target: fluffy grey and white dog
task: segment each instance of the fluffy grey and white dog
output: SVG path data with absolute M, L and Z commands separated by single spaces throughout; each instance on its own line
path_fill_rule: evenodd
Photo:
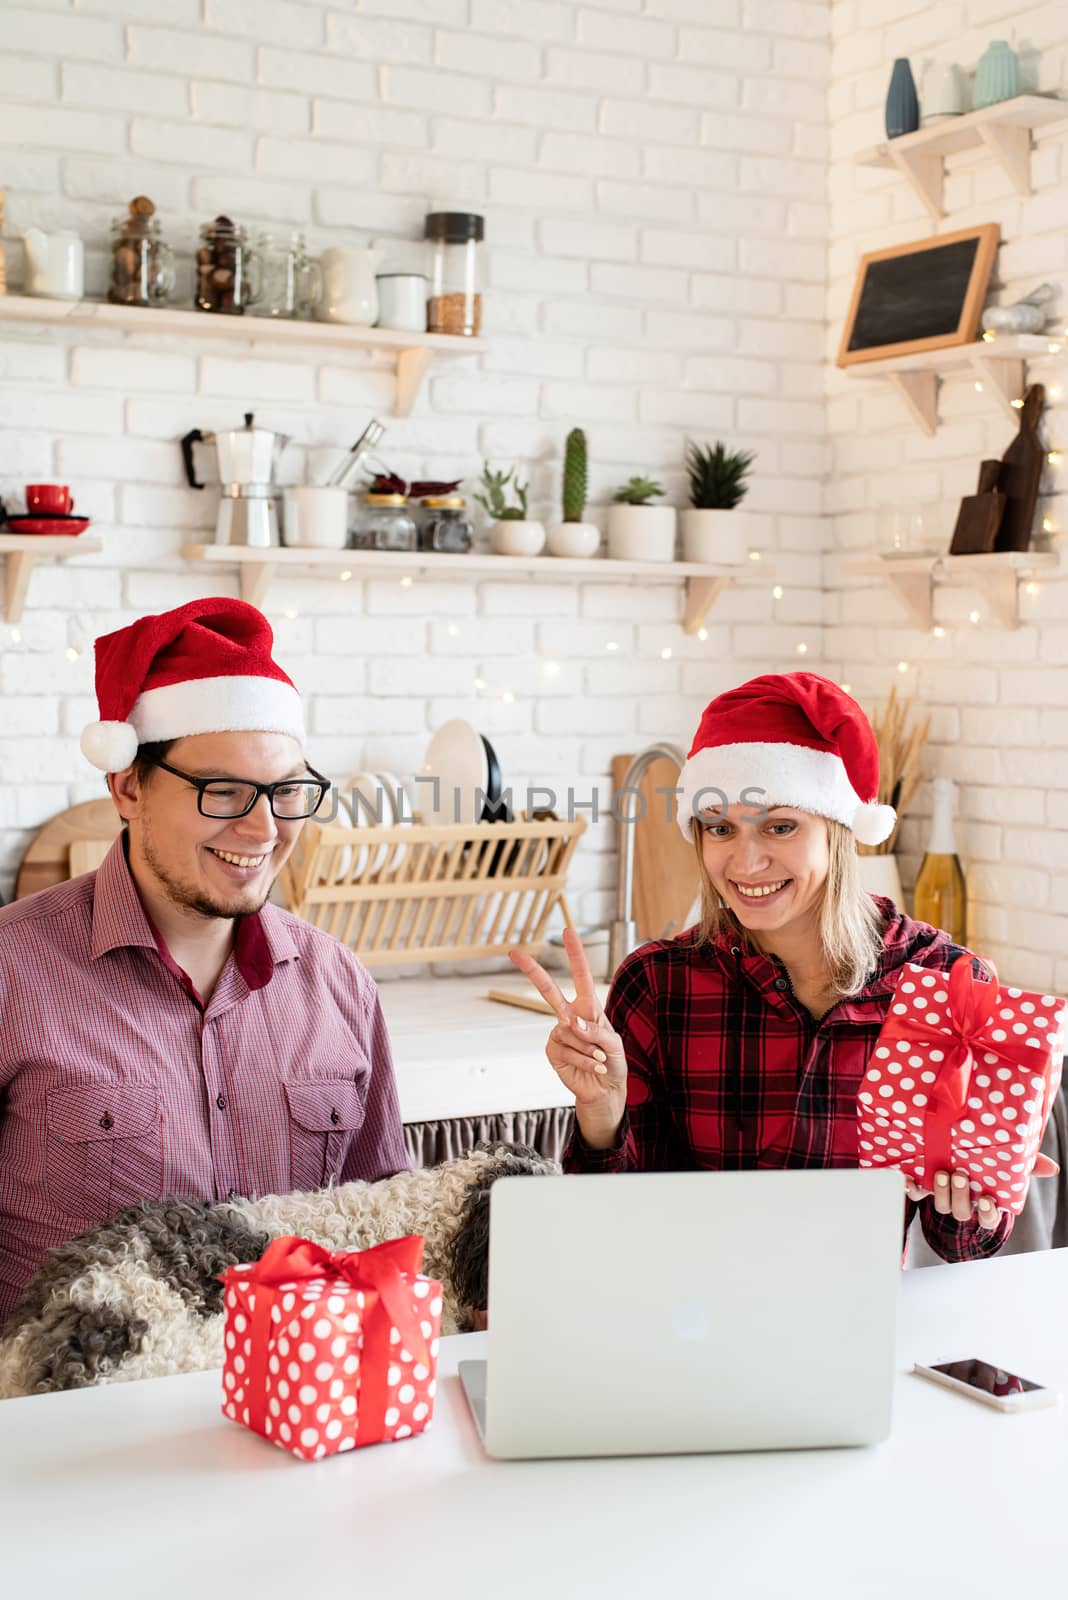
M 213 1204 L 179 1199 L 132 1207 L 52 1251 L 0 1335 L 0 1399 L 205 1369 L 222 1364 L 223 1290 L 218 1276 L 229 1266 L 258 1260 L 273 1238 L 295 1234 L 333 1250 L 357 1250 L 412 1233 L 425 1237 L 424 1271 L 444 1284 L 442 1333 L 468 1332 L 487 1300 L 489 1191 L 499 1176 L 559 1173 L 559 1166 L 524 1146 L 481 1144 L 466 1156 L 433 1168 L 404 1172 L 376 1183 L 354 1182 L 327 1189 Z

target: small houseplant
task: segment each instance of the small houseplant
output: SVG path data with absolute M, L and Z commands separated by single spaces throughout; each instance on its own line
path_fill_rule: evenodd
M 573 428 L 566 438 L 562 491 L 563 521 L 549 525 L 547 551 L 557 557 L 588 558 L 596 555 L 600 542 L 600 530 L 595 524 L 585 521 L 583 517 L 587 493 L 587 444 L 585 432 L 580 428 Z
M 683 554 L 686 561 L 707 564 L 737 565 L 748 559 L 743 516 L 737 509 L 748 490 L 747 478 L 755 458 L 754 452 L 728 450 L 721 440 L 712 448 L 687 441 L 685 456 L 691 505 L 682 515 Z
M 485 492 L 476 491 L 474 497 L 492 519 L 491 540 L 494 553 L 517 556 L 534 556 L 540 553 L 545 541 L 545 531 L 542 523 L 528 518 L 528 483 L 520 483 L 517 470 L 510 466 L 507 471 L 494 471 L 484 462 L 481 481 Z
M 608 543 L 609 554 L 612 558 L 632 561 L 669 562 L 674 559 L 676 510 L 669 506 L 654 506 L 649 502 L 665 493 L 662 484 L 648 477 L 634 476 L 614 494 L 614 502 L 609 512 Z

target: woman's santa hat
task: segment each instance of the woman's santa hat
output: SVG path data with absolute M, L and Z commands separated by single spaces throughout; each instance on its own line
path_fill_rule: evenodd
M 889 837 L 897 821 L 893 807 L 878 802 L 879 764 L 877 743 L 869 721 L 859 705 L 836 684 L 812 672 L 762 675 L 713 699 L 704 712 L 679 781 L 678 823 L 688 839 L 694 813 L 722 811 L 735 802 L 760 807 L 790 806 L 835 820 L 850 828 L 860 844 L 875 845 Z
M 272 659 L 273 632 L 265 617 L 253 605 L 217 596 L 195 601 L 160 615 L 150 616 L 95 640 L 96 688 L 101 720 L 88 725 L 81 734 L 81 751 L 102 772 L 122 771 L 132 763 L 140 744 L 220 731 L 268 731 L 288 734 L 304 744 L 304 727 L 300 696 L 289 678 Z

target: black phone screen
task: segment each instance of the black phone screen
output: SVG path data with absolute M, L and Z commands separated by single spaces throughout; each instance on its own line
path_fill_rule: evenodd
M 998 1396 L 1035 1391 L 1042 1386 L 977 1358 L 932 1365 L 931 1370 L 944 1374 L 978 1390 Z

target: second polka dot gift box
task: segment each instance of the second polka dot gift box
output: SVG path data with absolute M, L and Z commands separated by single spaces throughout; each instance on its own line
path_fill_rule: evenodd
M 442 1303 L 442 1285 L 420 1273 L 424 1239 L 412 1235 L 360 1252 L 330 1252 L 307 1240 L 289 1237 L 274 1240 L 258 1263 L 231 1268 L 223 1276 L 225 1305 L 223 1413 L 304 1460 L 315 1460 L 361 1446 L 413 1437 L 429 1428 L 433 1414 Z
M 960 957 L 948 974 L 910 963 L 903 967 L 880 1036 L 858 1090 L 859 1166 L 895 1167 L 931 1190 L 936 1170 L 967 1172 L 972 1194 L 990 1194 L 1002 1208 L 1019 1215 L 1025 1203 L 1032 1169 L 1060 1080 L 1068 1005 L 1058 997 L 999 987 L 995 972 L 989 982 L 974 976 L 971 957 Z

